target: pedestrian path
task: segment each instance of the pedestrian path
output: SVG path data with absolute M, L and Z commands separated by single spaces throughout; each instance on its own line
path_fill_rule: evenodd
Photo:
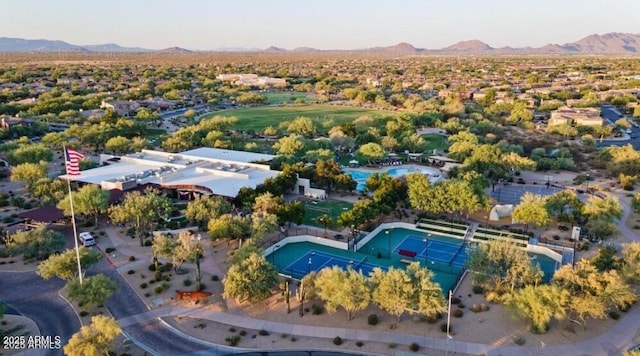
M 363 341 L 401 344 L 405 346 L 415 342 L 424 348 L 436 350 L 445 350 L 459 354 L 465 354 L 537 356 L 542 354 L 567 356 L 574 355 L 620 355 L 634 344 L 634 339 L 640 332 L 640 308 L 634 308 L 621 319 L 612 329 L 596 338 L 572 344 L 554 345 L 535 345 L 515 346 L 488 345 L 461 341 L 454 339 L 438 338 L 416 335 L 403 334 L 372 330 L 364 330 L 291 324 L 256 319 L 244 316 L 198 308 L 172 307 L 164 307 L 140 314 L 119 319 L 122 328 L 132 326 L 154 318 L 183 316 L 208 320 L 241 328 L 258 330 L 263 329 L 273 333 L 277 333 L 307 337 L 315 337 L 331 339 L 339 335 L 343 339 Z

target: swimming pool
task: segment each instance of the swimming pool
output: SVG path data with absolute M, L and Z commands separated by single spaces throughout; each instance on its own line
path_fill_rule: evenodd
M 442 179 L 442 175 L 438 169 L 427 167 L 413 167 L 398 167 L 389 169 L 385 171 L 375 172 L 369 172 L 354 170 L 345 170 L 345 173 L 350 174 L 353 179 L 357 182 L 356 190 L 360 191 L 364 191 L 366 187 L 366 181 L 373 173 L 386 173 L 395 178 L 404 176 L 411 173 L 421 173 L 427 175 L 429 178 L 430 182 L 436 182 Z

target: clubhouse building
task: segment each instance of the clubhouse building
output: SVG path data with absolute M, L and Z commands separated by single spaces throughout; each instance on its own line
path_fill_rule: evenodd
M 61 179 L 100 185 L 102 189 L 127 191 L 137 189 L 143 186 L 154 186 L 164 190 L 175 191 L 181 199 L 189 199 L 202 195 L 217 195 L 229 198 L 235 198 L 242 187 L 254 188 L 269 178 L 275 178 L 281 171 L 271 170 L 268 164 L 275 156 L 266 154 L 211 148 L 199 148 L 177 153 L 150 150 L 144 150 L 140 152 L 121 156 L 100 154 L 100 167 L 83 171 L 78 175 L 61 175 Z M 299 179 L 293 193 L 314 197 L 318 197 L 324 195 L 324 190 L 310 188 L 308 179 Z

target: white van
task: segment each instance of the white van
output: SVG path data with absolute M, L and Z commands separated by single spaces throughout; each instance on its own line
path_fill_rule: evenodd
M 96 244 L 95 240 L 92 235 L 88 232 L 81 232 L 78 236 L 78 238 L 82 243 L 85 247 L 93 246 Z

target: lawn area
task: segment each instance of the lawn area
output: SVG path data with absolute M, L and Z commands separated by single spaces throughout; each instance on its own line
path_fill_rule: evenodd
M 423 137 L 427 143 L 425 150 L 431 150 L 436 149 L 444 151 L 448 150 L 449 144 L 446 136 L 441 135 L 437 134 L 426 134 L 421 136 Z
M 268 92 L 264 93 L 259 93 L 267 98 L 266 103 L 269 104 L 283 104 L 281 103 L 288 104 L 293 103 L 295 100 L 300 99 L 304 100 L 306 102 L 311 102 L 315 100 L 309 93 L 297 92 Z
M 307 225 L 324 228 L 324 225 L 318 222 L 318 218 L 325 214 L 329 215 L 333 223 L 328 225 L 328 228 L 340 227 L 337 223 L 338 218 L 342 212 L 352 209 L 353 204 L 347 202 L 335 200 L 303 200 L 305 203 L 305 215 L 303 223 Z M 322 209 L 323 211 L 315 209 Z
M 359 117 L 365 115 L 376 117 L 392 116 L 396 114 L 388 111 L 342 106 L 320 105 L 307 105 L 303 106 L 273 106 L 245 108 L 215 112 L 209 116 L 221 116 L 236 117 L 238 121 L 234 129 L 260 131 L 269 126 L 278 127 L 282 121 L 291 121 L 297 117 L 301 116 L 310 117 L 320 128 L 325 124 L 338 125 L 344 123 L 350 122 Z

